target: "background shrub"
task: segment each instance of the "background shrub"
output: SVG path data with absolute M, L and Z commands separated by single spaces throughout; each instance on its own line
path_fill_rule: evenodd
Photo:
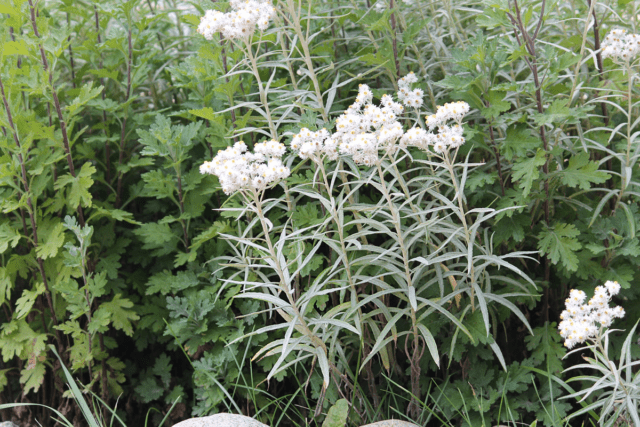
M 178 397 L 170 422 L 227 410 L 253 415 L 273 426 L 321 423 L 329 407 L 343 396 L 352 403 L 351 424 L 407 415 L 424 425 L 472 425 L 535 421 L 554 426 L 580 406 L 564 399 L 563 367 L 581 361 L 576 353 L 567 359 L 556 323 L 570 289 L 592 290 L 606 280 L 617 280 L 623 288 L 616 299 L 628 314 L 616 327 L 629 330 L 640 316 L 637 305 L 640 256 L 638 221 L 638 67 L 603 58 L 600 46 L 609 30 L 620 27 L 637 34 L 638 2 L 526 1 L 362 1 L 274 2 L 278 12 L 267 30 L 255 33 L 248 46 L 215 37 L 210 41 L 195 32 L 206 9 L 228 10 L 224 2 L 15 0 L 1 7 L 2 88 L 0 196 L 0 403 L 31 402 L 46 404 L 81 424 L 81 411 L 69 402 L 59 361 L 46 345 L 53 344 L 75 377 L 133 425 L 140 424 L 148 408 L 157 408 L 157 424 Z M 421 321 L 433 336 L 440 361 L 429 348 L 412 360 L 409 339 L 397 337 L 377 347 L 378 335 L 395 315 L 410 306 L 396 291 L 360 307 L 370 321 L 356 334 L 324 335 L 341 376 L 327 380 L 312 356 L 278 372 L 296 357 L 271 354 L 251 360 L 261 347 L 286 337 L 286 328 L 239 338 L 283 320 L 260 300 L 241 298 L 249 282 L 264 282 L 265 254 L 245 243 L 306 229 L 319 233 L 282 241 L 281 254 L 298 267 L 293 297 L 310 296 L 308 316 L 328 317 L 350 300 L 350 292 L 338 289 L 347 276 L 336 276 L 334 292 L 318 295 L 315 286 L 340 259 L 333 247 L 340 228 L 352 236 L 361 299 L 386 286 L 372 248 L 389 248 L 389 233 L 369 228 L 366 219 L 382 223 L 395 208 L 407 227 L 414 219 L 409 205 L 387 208 L 375 184 L 398 190 L 404 176 L 415 195 L 423 183 L 441 182 L 441 193 L 456 204 L 449 213 L 484 223 L 475 235 L 462 239 L 451 222 L 427 234 L 414 230 L 414 255 L 428 257 L 436 245 L 453 258 L 441 259 L 422 280 L 435 285 L 422 296 L 440 305 Z M 268 192 L 272 230 L 265 233 L 241 197 L 224 195 L 215 176 L 199 174 L 199 166 L 233 143 L 243 141 L 250 147 L 272 137 L 287 145 L 300 128 L 335 130 L 335 120 L 355 99 L 359 84 L 368 84 L 377 103 L 382 95 L 397 92 L 399 79 L 412 71 L 418 76 L 426 112 L 451 101 L 463 100 L 471 106 L 464 130 L 467 141 L 456 157 L 467 166 L 452 175 L 465 181 L 464 199 L 459 206 L 446 168 L 427 174 L 402 159 L 386 181 L 345 160 L 327 169 L 332 189 L 326 193 L 313 164 L 285 157 L 293 176 Z M 489 295 L 503 295 L 514 305 L 480 303 L 465 263 L 452 256 L 470 246 L 469 257 L 494 256 L 477 284 Z M 1 417 L 25 424 L 53 425 L 49 411 L 21 408 L 0 411 Z M 323 201 L 333 198 L 343 205 L 343 219 L 336 223 Z M 418 325 L 408 316 L 398 316 L 397 330 L 406 332 Z M 438 206 L 432 194 L 420 198 L 425 212 Z M 494 261 L 519 253 L 511 262 L 522 274 Z M 615 351 L 621 347 L 625 336 L 610 336 Z M 405 115 L 405 129 L 424 120 Z M 500 211 L 484 221 L 480 208 Z M 414 162 L 428 162 L 427 154 L 414 154 Z M 638 358 L 638 345 L 631 345 L 631 356 Z

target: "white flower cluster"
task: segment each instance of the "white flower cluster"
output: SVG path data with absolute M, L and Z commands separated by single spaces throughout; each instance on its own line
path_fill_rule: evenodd
M 465 115 L 469 112 L 470 109 L 468 104 L 463 101 L 447 103 L 443 106 L 438 106 L 437 109 L 436 114 L 426 116 L 426 125 L 431 129 L 445 125 L 448 121 L 452 120 L 460 124 Z
M 337 150 L 338 145 L 333 138 L 330 138 L 329 132 L 324 128 L 318 131 L 311 131 L 307 128 L 302 128 L 299 133 L 294 135 L 291 144 L 291 149 L 297 152 L 300 158 L 305 159 L 310 158 L 316 162 L 322 162 L 323 155 L 332 160 L 336 160 L 339 154 Z
M 437 153 L 441 154 L 450 149 L 455 149 L 463 145 L 465 141 L 461 124 L 463 118 L 469 112 L 470 108 L 466 102 L 462 101 L 447 103 L 443 106 L 438 106 L 436 114 L 425 116 L 425 122 L 430 131 L 437 127 L 438 131 L 433 140 L 427 142 L 433 145 L 433 150 Z M 446 125 L 451 120 L 457 122 L 452 126 Z
M 277 141 L 271 141 L 255 144 L 254 153 L 247 152 L 247 145 L 243 142 L 238 142 L 224 150 L 220 150 L 212 161 L 205 161 L 200 167 L 200 173 L 216 175 L 219 179 L 220 183 L 225 194 L 229 195 L 239 190 L 252 188 L 258 191 L 265 189 L 272 182 L 286 178 L 290 175 L 290 170 L 282 163 L 281 158 L 285 151 L 285 146 Z
M 270 0 L 259 1 L 253 0 L 231 0 L 232 11 L 225 13 L 214 10 L 207 10 L 198 27 L 197 32 L 202 35 L 208 40 L 212 40 L 215 33 L 220 32 L 226 39 L 245 39 L 249 37 L 254 33 L 256 25 L 262 31 L 268 28 L 270 20 L 275 16 L 276 12 Z
M 636 57 L 640 52 L 640 35 L 627 33 L 625 29 L 617 29 L 611 31 L 604 40 L 602 44 L 602 54 L 603 58 L 609 57 L 615 60 L 617 59 L 627 62 Z
M 566 310 L 563 311 L 560 317 L 561 321 L 558 327 L 561 335 L 565 340 L 565 346 L 570 348 L 577 344 L 585 342 L 588 339 L 594 338 L 598 334 L 597 321 L 603 327 L 610 326 L 614 318 L 623 318 L 625 314 L 623 307 L 618 306 L 614 308 L 609 307 L 609 302 L 612 296 L 617 294 L 621 288 L 618 282 L 611 281 L 607 281 L 604 286 L 600 286 L 596 287 L 594 296 L 589 300 L 588 304 L 584 304 L 587 295 L 582 291 L 578 290 L 571 290 L 569 298 L 566 301 Z
M 398 99 L 406 106 L 416 108 L 420 108 L 423 104 L 424 90 L 417 88 L 412 90 L 410 87 L 412 83 L 416 83 L 418 80 L 414 73 L 410 72 L 409 74 L 399 80 L 398 83 L 399 90 L 397 93 Z
M 339 153 L 351 155 L 356 163 L 371 166 L 378 162 L 378 150 L 382 148 L 392 152 L 396 148 L 396 143 L 403 135 L 402 125 L 397 121 L 397 116 L 403 112 L 403 106 L 395 102 L 389 95 L 384 95 L 381 100 L 381 107 L 376 106 L 371 103 L 373 96 L 370 88 L 366 85 L 360 85 L 359 92 L 354 103 L 336 121 L 336 132 L 331 136 L 332 144 L 339 144 Z
M 325 156 L 332 160 L 336 160 L 339 154 L 350 155 L 356 164 L 371 166 L 379 161 L 379 151 L 383 149 L 387 153 L 393 153 L 399 148 L 413 146 L 426 151 L 431 148 L 436 152 L 442 154 L 452 148 L 460 147 L 465 141 L 460 123 L 470 107 L 464 102 L 456 102 L 439 106 L 437 113 L 426 118 L 430 132 L 416 126 L 405 132 L 402 125 L 398 120 L 398 116 L 403 113 L 404 107 L 389 95 L 383 95 L 378 106 L 372 104 L 373 96 L 372 91 L 367 85 L 361 84 L 355 101 L 336 121 L 336 132 L 331 135 L 324 129 L 314 132 L 304 127 L 292 139 L 291 148 L 303 159 L 309 158 L 319 163 Z M 406 89 L 408 96 L 418 96 L 409 94 L 409 85 L 417 81 L 416 75 L 411 73 L 398 81 L 399 87 Z M 451 126 L 446 124 L 452 120 L 458 122 Z M 438 129 L 437 133 L 431 132 L 436 126 Z M 404 100 L 407 101 L 408 97 L 404 95 Z

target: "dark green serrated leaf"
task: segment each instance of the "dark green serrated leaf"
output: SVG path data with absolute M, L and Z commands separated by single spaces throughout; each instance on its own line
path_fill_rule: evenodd
M 533 182 L 538 179 L 540 174 L 539 167 L 545 164 L 545 152 L 539 149 L 534 157 L 526 158 L 519 162 L 514 164 L 513 168 L 512 181 L 515 181 L 522 190 L 522 196 L 525 197 L 530 193 Z
M 578 267 L 578 257 L 574 253 L 583 247 L 576 238 L 580 233 L 574 224 L 556 223 L 550 228 L 546 228 L 540 232 L 539 237 L 538 247 L 542 254 L 548 255 L 553 264 L 557 264 L 559 260 L 568 271 L 576 271 Z
M 589 154 L 585 152 L 582 152 L 569 159 L 569 164 L 567 168 L 559 172 L 561 180 L 563 184 L 573 188 L 577 187 L 581 189 L 586 190 L 590 188 L 592 183 L 599 184 L 606 182 L 610 175 L 603 171 L 599 171 L 597 162 L 589 160 Z

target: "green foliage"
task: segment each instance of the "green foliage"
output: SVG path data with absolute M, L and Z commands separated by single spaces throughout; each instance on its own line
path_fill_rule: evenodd
M 563 266 L 569 271 L 576 271 L 578 267 L 578 257 L 574 253 L 582 247 L 577 238 L 581 232 L 573 224 L 557 223 L 551 228 L 543 230 L 539 235 L 539 239 L 538 247 L 542 253 L 548 255 L 551 261 L 556 265 L 560 260 Z
M 330 408 L 324 421 L 321 427 L 341 427 L 345 426 L 347 419 L 349 409 L 349 405 L 347 399 L 340 399 Z
M 34 2 L 14 0 L 0 6 L 1 107 L 0 116 L 0 400 L 42 402 L 75 421 L 82 413 L 90 426 L 102 421 L 82 397 L 94 393 L 128 425 L 158 424 L 179 398 L 172 424 L 192 415 L 243 411 L 273 426 L 355 425 L 408 415 L 419 425 L 559 425 L 597 422 L 588 409 L 565 421 L 581 404 L 559 398 L 570 392 L 563 369 L 583 360 L 565 351 L 555 325 L 570 288 L 590 291 L 605 280 L 619 280 L 626 317 L 613 326 L 629 330 L 640 315 L 640 210 L 638 206 L 638 65 L 598 60 L 592 16 L 598 19 L 600 46 L 609 28 L 638 28 L 635 2 L 622 1 L 606 6 L 575 1 L 554 2 L 514 1 L 404 2 L 325 0 L 318 2 L 275 1 L 279 19 L 245 41 L 207 40 L 195 31 L 206 9 L 228 10 L 226 2 Z M 463 100 L 472 107 L 463 127 L 466 140 L 450 170 L 432 155 L 408 147 L 381 162 L 384 178 L 344 156 L 320 166 L 288 154 L 284 159 L 293 175 L 255 199 L 223 194 L 217 178 L 199 173 L 199 165 L 238 140 L 251 147 L 271 137 L 288 145 L 301 128 L 336 130 L 336 120 L 354 100 L 360 83 L 370 85 L 377 106 L 383 93 L 395 95 L 398 79 L 413 70 L 425 95 L 421 109 L 408 108 L 399 116 L 406 128 L 424 126 L 424 117 L 449 101 Z M 19 424 L 54 424 L 32 406 L 12 411 Z M 610 334 L 612 349 L 627 348 L 627 363 L 640 355 L 629 339 Z M 583 406 L 620 398 L 617 391 L 594 392 Z M 586 380 L 590 366 L 581 366 L 574 377 Z M 66 396 L 76 397 L 79 408 L 68 410 Z M 410 397 L 418 391 L 421 411 Z M 66 393 L 61 378 L 73 385 Z

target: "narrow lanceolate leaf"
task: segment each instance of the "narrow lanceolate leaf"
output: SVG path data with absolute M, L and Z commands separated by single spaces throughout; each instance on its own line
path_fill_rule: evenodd
M 539 238 L 538 247 L 543 254 L 548 255 L 551 261 L 556 265 L 560 260 L 564 267 L 569 271 L 576 271 L 578 267 L 578 259 L 575 252 L 582 247 L 576 238 L 580 233 L 573 224 L 557 223 L 552 227 L 544 229 L 538 236 Z
M 592 183 L 599 184 L 603 183 L 609 178 L 609 174 L 603 171 L 599 171 L 597 162 L 589 160 L 589 154 L 585 152 L 580 153 L 569 160 L 569 164 L 567 168 L 559 173 L 563 184 L 572 187 L 577 187 L 581 189 L 586 190 L 590 188 Z
M 543 150 L 539 149 L 534 157 L 528 158 L 513 165 L 513 171 L 512 180 L 517 182 L 519 187 L 522 189 L 522 197 L 527 197 L 531 190 L 532 185 L 535 180 L 538 179 L 540 174 L 539 169 L 545 162 L 545 153 Z

